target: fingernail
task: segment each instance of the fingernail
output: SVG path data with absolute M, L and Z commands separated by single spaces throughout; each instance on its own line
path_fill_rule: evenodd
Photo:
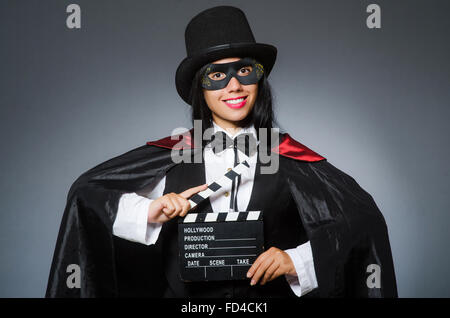
M 250 284 L 251 286 L 255 285 L 255 281 L 253 280 L 252 279 Z
M 251 272 L 248 272 L 246 276 L 248 277 L 246 278 L 250 278 L 252 276 Z

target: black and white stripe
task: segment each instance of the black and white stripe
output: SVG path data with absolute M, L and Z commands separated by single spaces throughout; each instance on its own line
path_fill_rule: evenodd
M 208 198 L 212 194 L 220 189 L 225 186 L 236 177 L 241 175 L 241 173 L 246 169 L 250 167 L 247 161 L 243 161 L 233 168 L 226 173 L 222 177 L 208 185 L 207 189 L 198 193 L 194 195 L 188 200 L 190 204 L 192 209 L 202 201 Z
M 220 222 L 232 222 L 249 221 L 253 221 L 262 220 L 262 215 L 261 211 L 247 211 L 243 212 L 223 212 L 215 213 L 217 212 L 209 213 L 188 213 L 183 220 L 182 223 L 197 223 Z

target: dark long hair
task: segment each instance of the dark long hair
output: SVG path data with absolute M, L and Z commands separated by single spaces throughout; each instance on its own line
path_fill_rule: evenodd
M 258 84 L 258 92 L 254 107 L 248 115 L 240 124 L 241 127 L 247 127 L 253 124 L 259 139 L 259 128 L 264 128 L 271 129 L 275 122 L 273 109 L 271 88 L 265 73 L 264 73 Z M 201 84 L 201 79 L 204 72 L 204 68 L 200 68 L 194 76 L 191 92 L 192 102 L 192 124 L 194 124 L 194 120 L 202 120 L 202 135 L 205 130 L 213 126 L 212 113 L 204 99 L 203 88 Z

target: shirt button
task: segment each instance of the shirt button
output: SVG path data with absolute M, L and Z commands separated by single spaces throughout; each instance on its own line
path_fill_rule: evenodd
M 230 196 L 229 195 L 229 192 L 225 192 L 224 195 L 226 197 Z

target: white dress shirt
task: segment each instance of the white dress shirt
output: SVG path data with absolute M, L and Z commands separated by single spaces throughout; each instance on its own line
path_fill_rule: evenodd
M 165 186 L 165 175 L 156 184 L 146 198 L 135 193 L 127 193 L 122 195 L 119 202 L 117 214 L 113 227 L 113 234 L 127 240 L 148 245 L 155 244 L 158 238 L 162 227 L 162 223 L 147 223 L 149 206 L 153 200 L 162 196 Z M 314 289 L 318 286 L 314 268 L 314 263 L 310 243 L 309 241 L 294 248 L 285 250 L 291 258 L 296 270 L 296 275 L 284 275 L 294 293 L 300 297 Z M 204 152 L 205 174 L 207 185 L 218 179 L 226 173 L 228 168 L 232 168 L 234 164 L 234 150 L 230 147 L 216 154 L 206 145 Z M 241 182 L 238 189 L 237 198 L 239 210 L 244 211 L 247 207 L 251 196 L 257 160 L 257 152 L 248 157 L 243 153 L 238 151 L 239 162 L 246 160 L 251 168 L 245 170 L 241 175 Z M 220 189 L 209 197 L 213 212 L 229 211 L 231 180 L 229 185 Z M 240 129 L 234 136 L 213 122 L 214 132 L 223 131 L 232 139 L 242 133 L 253 133 L 256 139 L 256 131 L 254 127 Z

